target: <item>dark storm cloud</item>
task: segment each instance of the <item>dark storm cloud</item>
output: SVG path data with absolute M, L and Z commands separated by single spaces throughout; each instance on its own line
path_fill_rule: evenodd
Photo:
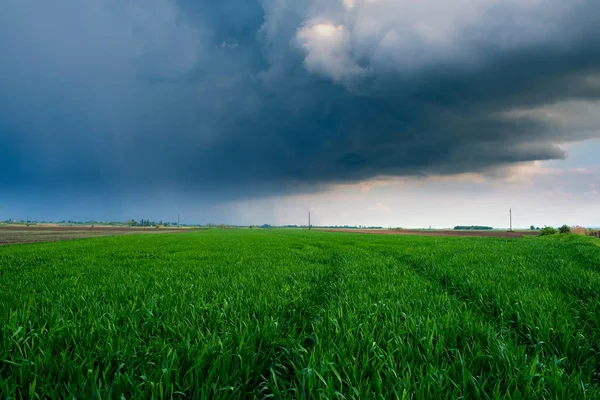
M 595 101 L 600 99 L 600 34 L 595 26 L 600 12 L 591 1 L 560 2 L 556 0 L 514 2 L 461 0 L 445 1 L 359 1 L 294 2 L 282 0 L 205 2 L 157 0 L 88 2 L 61 0 L 51 3 L 9 0 L 0 16 L 0 187 L 6 190 L 29 186 L 99 190 L 134 190 L 154 184 L 218 192 L 238 197 L 285 191 L 293 185 L 313 185 L 362 180 L 382 175 L 390 176 L 479 172 L 527 161 L 557 159 L 566 156 L 555 144 L 586 139 L 594 134 L 527 111 L 571 100 Z

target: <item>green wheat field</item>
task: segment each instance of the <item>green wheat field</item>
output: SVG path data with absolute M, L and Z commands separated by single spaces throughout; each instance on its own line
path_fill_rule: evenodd
M 600 399 L 600 240 L 572 235 L 510 239 L 364 235 L 294 230 L 214 230 L 187 233 L 94 238 L 78 241 L 0 246 L 0 398 L 156 399 L 171 398 L 240 399 L 244 398 L 307 399 L 440 399 L 451 398 L 488 399 Z

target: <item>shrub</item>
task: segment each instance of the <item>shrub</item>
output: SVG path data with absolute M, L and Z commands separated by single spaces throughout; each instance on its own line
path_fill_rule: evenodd
M 597 237 L 595 238 L 600 238 L 600 230 L 589 230 L 586 232 L 588 236 Z
M 557 231 L 555 228 L 551 227 L 545 227 L 541 229 L 540 234 L 541 236 L 552 235 L 557 233 Z
M 559 233 L 564 234 L 572 233 L 571 232 L 571 228 L 567 225 L 565 224 L 559 228 Z

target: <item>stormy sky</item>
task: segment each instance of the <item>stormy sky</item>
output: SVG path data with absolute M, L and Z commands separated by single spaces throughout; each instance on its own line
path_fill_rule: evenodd
M 314 209 L 321 224 L 375 224 L 387 226 L 447 226 L 477 223 L 503 226 L 509 206 L 521 210 L 521 226 L 566 223 L 600 225 L 600 29 L 600 8 L 594 0 L 225 0 L 221 1 L 165 0 L 4 0 L 0 14 L 0 217 L 47 219 L 126 219 L 131 218 L 172 219 L 181 212 L 190 223 L 303 223 L 307 209 Z

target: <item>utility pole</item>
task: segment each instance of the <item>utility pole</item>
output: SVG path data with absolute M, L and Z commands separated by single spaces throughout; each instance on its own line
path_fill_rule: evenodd
M 311 214 L 309 210 L 308 215 L 308 228 L 310 231 L 311 227 Z
M 509 208 L 509 213 L 510 223 L 510 227 L 509 231 L 511 232 L 513 231 L 512 226 L 512 208 Z
M 178 214 L 177 226 L 179 229 L 180 225 L 180 214 Z

